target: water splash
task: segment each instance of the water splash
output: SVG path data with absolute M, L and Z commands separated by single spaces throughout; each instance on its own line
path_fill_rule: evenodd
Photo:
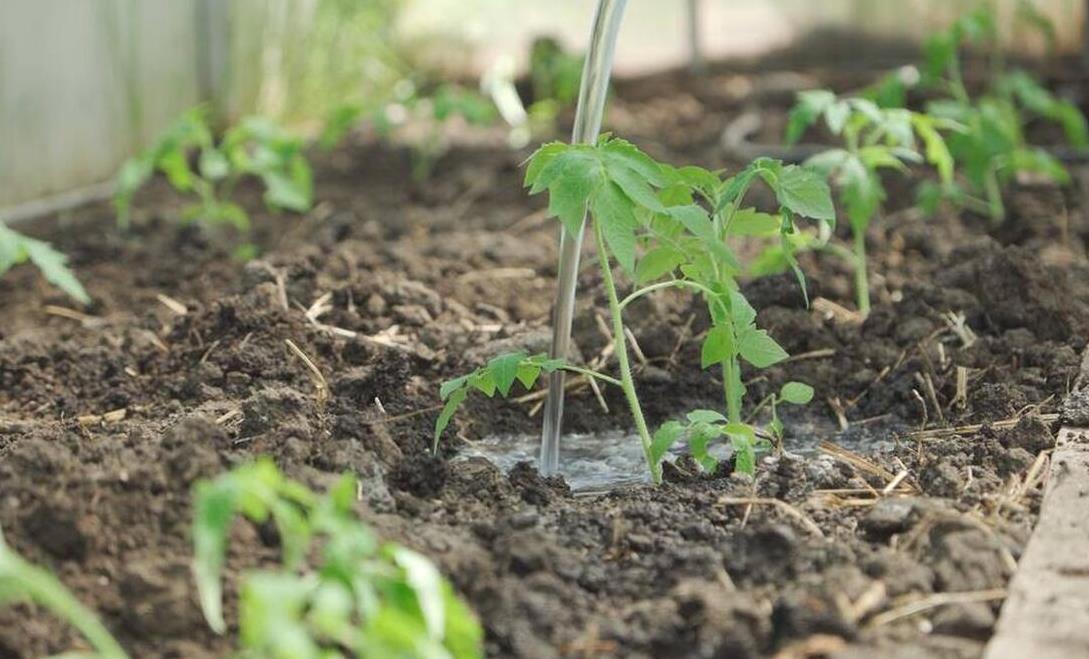
M 574 492 L 584 494 L 601 493 L 620 487 L 651 483 L 638 436 L 624 430 L 593 434 L 572 434 L 564 437 L 565 450 L 557 465 L 565 480 Z M 894 436 L 911 430 L 895 419 L 864 425 L 855 424 L 842 432 L 836 422 L 825 415 L 804 408 L 782 412 L 787 428 L 785 449 L 794 454 L 811 457 L 819 455 L 818 447 L 822 440 L 829 440 L 845 448 L 864 454 L 887 450 L 895 447 Z M 459 458 L 484 458 L 507 473 L 518 463 L 532 461 L 538 438 L 532 435 L 495 435 L 471 443 L 460 453 Z M 729 459 L 732 451 L 724 441 L 711 446 L 711 454 L 722 460 Z M 687 446 L 682 442 L 674 446 L 665 459 L 670 462 L 689 452 Z
M 616 40 L 627 0 L 599 0 L 592 28 L 590 44 L 584 65 L 572 139 L 572 143 L 588 143 L 596 140 L 600 132 L 609 83 Z M 553 321 L 552 357 L 566 359 L 569 355 L 570 341 L 583 232 L 570 233 L 561 228 L 561 243 Z M 558 371 L 549 376 L 549 387 L 545 407 L 540 449 L 539 471 L 545 475 L 556 474 L 559 468 L 559 452 L 562 430 L 565 373 Z

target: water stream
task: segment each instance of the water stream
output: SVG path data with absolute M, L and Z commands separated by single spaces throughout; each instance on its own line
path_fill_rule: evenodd
M 627 0 L 599 0 L 593 23 L 590 44 L 584 65 L 572 139 L 572 143 L 588 143 L 596 140 L 600 132 L 605 102 L 607 95 L 616 40 Z M 569 355 L 570 340 L 583 235 L 582 229 L 576 234 L 561 230 L 560 254 L 553 319 L 552 357 L 566 359 Z M 549 377 L 540 447 L 539 471 L 546 475 L 557 474 L 560 467 L 560 449 L 564 396 L 564 373 L 558 370 Z
M 600 493 L 620 487 L 650 482 L 639 438 L 631 432 L 615 431 L 598 434 L 571 434 L 564 437 L 564 451 L 558 457 L 559 471 L 574 492 L 584 494 Z M 820 412 L 803 408 L 782 413 L 788 430 L 784 448 L 790 453 L 806 456 L 817 456 L 820 441 L 829 440 L 843 447 L 863 454 L 892 448 L 894 435 L 910 430 L 895 421 L 852 426 L 846 431 L 841 431 L 835 421 Z M 459 459 L 484 458 L 506 472 L 521 462 L 532 462 L 538 443 L 536 435 L 495 435 L 471 443 L 460 452 Z M 721 459 L 727 459 L 732 452 L 724 442 L 712 446 L 711 453 Z M 666 459 L 672 462 L 689 451 L 682 441 L 676 445 Z

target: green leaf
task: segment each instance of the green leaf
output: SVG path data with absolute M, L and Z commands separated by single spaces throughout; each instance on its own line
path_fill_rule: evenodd
M 669 245 L 661 245 L 646 253 L 638 262 L 635 273 L 637 283 L 643 284 L 657 280 L 667 274 L 671 273 L 685 261 L 685 255 Z
M 779 203 L 796 214 L 820 220 L 835 220 L 835 211 L 831 197 L 831 192 L 826 182 L 811 171 L 794 165 L 783 168 L 778 178 L 776 193 Z
M 309 210 L 313 203 L 306 185 L 279 172 L 271 172 L 262 177 L 267 189 L 263 198 L 271 208 L 281 208 L 301 213 Z
M 813 125 L 826 110 L 830 106 L 835 102 L 835 96 L 832 92 L 825 90 L 812 90 L 799 93 L 798 101 L 790 113 L 786 131 L 785 140 L 788 145 L 796 143 L 808 128 Z
M 41 241 L 20 236 L 22 248 L 30 262 L 34 264 L 41 272 L 45 279 L 82 304 L 86 305 L 91 303 L 91 299 L 84 288 L 67 265 L 67 256 L 53 248 L 48 243 Z M 0 232 L 0 241 L 5 241 L 5 235 L 17 234 L 5 228 L 4 232 Z M 0 261 L 5 260 L 0 256 Z
M 447 399 L 436 421 L 433 441 L 432 452 L 437 454 L 439 440 L 452 419 L 457 410 L 467 397 L 467 390 L 464 388 L 460 388 L 453 391 Z
M 709 454 L 709 447 L 711 442 L 720 436 L 720 431 L 716 427 L 706 424 L 700 423 L 693 425 L 690 429 L 688 443 L 690 451 L 693 457 L 707 473 L 712 474 L 718 470 L 718 460 Z
M 641 174 L 627 166 L 627 161 L 622 159 L 620 163 L 615 163 L 607 159 L 607 174 L 610 179 L 619 186 L 624 193 L 631 201 L 645 209 L 655 212 L 665 212 L 665 207 L 649 183 Z
M 600 166 L 597 160 L 589 154 L 575 151 L 567 151 L 559 156 L 549 167 L 559 169 L 557 176 L 549 185 L 550 202 L 549 207 L 550 214 L 559 218 L 569 232 L 576 235 L 581 231 L 590 199 L 602 186 Z
M 650 457 L 653 465 L 659 465 L 668 452 L 684 433 L 685 427 L 680 423 L 676 421 L 669 421 L 662 425 L 655 433 L 652 440 L 650 451 Z
M 442 578 L 435 566 L 425 557 L 405 548 L 393 547 L 390 552 L 395 562 L 404 570 L 406 583 L 410 586 L 414 593 L 425 624 L 426 631 L 432 639 L 441 641 L 445 632 L 445 608 Z
M 780 391 L 779 398 L 783 401 L 791 404 L 800 405 L 804 405 L 810 402 L 814 396 L 814 390 L 812 386 L 799 382 L 792 381 L 784 384 Z
M 631 274 L 635 272 L 636 222 L 631 202 L 614 182 L 606 182 L 597 189 L 593 196 L 591 203 L 595 219 L 600 225 L 604 234 L 606 244 L 620 265 Z
M 789 356 L 786 352 L 765 330 L 761 330 L 749 328 L 741 333 L 738 343 L 738 352 L 744 359 L 757 368 L 765 368 L 782 361 Z
M 489 361 L 487 367 L 494 380 L 496 387 L 502 396 L 507 397 L 518 374 L 519 367 L 526 356 L 522 351 L 498 356 Z
M 755 473 L 755 448 L 753 438 L 746 434 L 732 433 L 728 433 L 735 455 L 735 468 L 738 472 L 751 475 Z
M 734 326 L 740 330 L 747 328 L 753 325 L 757 315 L 755 310 L 739 290 L 729 292 L 731 318 Z
M 733 332 L 729 326 L 721 325 L 716 325 L 709 330 L 703 342 L 701 349 L 701 367 L 705 369 L 711 366 L 725 362 L 734 357 L 736 353 Z
M 535 194 L 547 188 L 551 181 L 541 179 L 542 172 L 555 160 L 557 156 L 567 150 L 569 145 L 561 142 L 552 142 L 542 146 L 529 157 L 527 164 L 524 185 L 531 188 L 531 194 Z
M 657 187 L 662 187 L 667 183 L 665 175 L 661 166 L 651 158 L 628 141 L 618 138 L 609 138 L 601 146 L 606 161 L 610 166 L 610 170 L 619 167 L 629 169 L 644 181 Z
M 937 130 L 934 119 L 925 115 L 913 113 L 913 122 L 915 130 L 922 140 L 925 146 L 927 160 L 936 168 L 943 183 L 948 184 L 952 183 L 955 163 L 953 157 L 945 140 Z
M 224 178 L 230 173 L 230 164 L 228 160 L 221 151 L 213 148 L 206 148 L 201 151 L 198 165 L 201 176 L 210 180 L 219 180 Z
M 727 423 L 727 418 L 719 412 L 712 410 L 695 410 L 688 413 L 686 417 L 692 424 L 703 423 L 710 424 L 723 423 Z
M 752 208 L 738 209 L 733 215 L 729 228 L 729 234 L 744 236 L 766 236 L 779 232 L 781 225 L 781 218 L 776 215 L 759 212 Z
M 474 374 L 468 374 L 447 381 L 442 384 L 440 388 L 440 396 L 442 400 L 446 400 L 453 391 L 465 387 L 469 379 Z

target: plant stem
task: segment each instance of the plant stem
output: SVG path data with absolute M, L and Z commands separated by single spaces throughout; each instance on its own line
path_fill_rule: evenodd
M 604 284 L 607 292 L 612 322 L 614 349 L 621 376 L 620 385 L 625 394 L 636 428 L 641 440 L 647 465 L 655 485 L 660 484 L 662 479 L 660 466 L 653 460 L 651 452 L 652 441 L 634 385 L 630 364 L 620 302 L 617 293 L 602 229 L 599 222 L 594 219 L 594 230 Z
M 871 304 L 868 280 L 866 255 L 865 234 L 864 230 L 854 230 L 855 277 L 856 291 L 859 311 L 863 314 L 869 314 Z
M 734 356 L 723 362 L 723 375 L 724 391 L 727 409 L 727 416 L 730 423 L 742 423 L 741 410 L 745 389 L 741 379 L 741 369 L 738 357 Z
M 622 312 L 626 307 L 639 298 L 653 292 L 670 288 L 689 288 L 706 294 L 710 296 L 714 299 L 716 294 L 709 288 L 696 282 L 691 281 L 674 279 L 669 281 L 654 284 L 635 291 L 623 299 L 618 305 Z
M 623 387 L 623 383 L 619 380 L 610 376 L 592 370 L 579 367 L 576 366 L 564 365 L 562 369 L 569 372 L 582 375 L 600 380 L 609 384 L 619 387 Z

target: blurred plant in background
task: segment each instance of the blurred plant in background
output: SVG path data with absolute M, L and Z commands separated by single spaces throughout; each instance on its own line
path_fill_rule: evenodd
M 209 112 L 207 106 L 200 106 L 187 112 L 149 149 L 126 162 L 118 175 L 115 203 L 119 225 L 126 228 L 130 222 L 132 201 L 136 193 L 156 171 L 163 173 L 177 192 L 196 195 L 197 200 L 182 211 L 182 221 L 211 225 L 228 224 L 243 232 L 250 229 L 249 215 L 232 197 L 239 182 L 246 176 L 254 176 L 263 183 L 265 202 L 270 208 L 304 212 L 310 209 L 313 197 L 311 168 L 303 153 L 303 142 L 270 119 L 256 116 L 244 118 L 236 125 L 226 130 L 218 142 L 209 123 Z

